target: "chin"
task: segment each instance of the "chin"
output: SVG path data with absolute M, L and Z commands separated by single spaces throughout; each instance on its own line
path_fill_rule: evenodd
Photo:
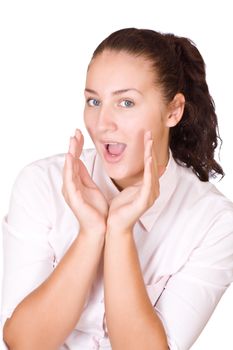
M 125 171 L 120 167 L 117 169 L 116 167 L 114 170 L 112 166 L 105 166 L 105 169 L 109 177 L 117 181 L 118 180 L 124 180 L 126 178 L 130 177 L 130 174 L 126 171 Z
M 128 183 L 128 185 L 132 185 L 142 180 L 143 175 L 143 171 L 135 172 L 130 171 L 125 169 L 125 171 L 122 169 L 109 169 L 109 166 L 107 170 L 106 168 L 106 171 L 108 175 L 114 182 L 123 183 Z

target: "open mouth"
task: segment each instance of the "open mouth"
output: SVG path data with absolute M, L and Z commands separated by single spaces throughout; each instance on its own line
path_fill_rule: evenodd
M 113 157 L 117 157 L 121 155 L 124 151 L 126 147 L 126 144 L 120 143 L 107 143 L 106 142 L 105 147 L 109 155 L 111 155 Z
M 126 144 L 118 142 L 103 142 L 104 150 L 103 154 L 105 161 L 107 161 L 109 163 L 117 163 L 121 161 L 123 157 L 125 152 L 124 152 L 127 146 Z

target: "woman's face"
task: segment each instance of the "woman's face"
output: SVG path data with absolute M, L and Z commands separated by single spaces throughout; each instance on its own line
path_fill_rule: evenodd
M 168 143 L 169 129 L 167 121 L 169 112 L 167 104 L 165 102 L 160 88 L 155 86 L 155 75 L 152 71 L 150 62 L 141 57 L 136 57 L 124 52 L 119 52 L 106 50 L 91 61 L 87 74 L 85 92 L 85 97 L 86 101 L 84 113 L 84 119 L 86 127 L 91 137 L 102 160 L 104 167 L 108 174 L 120 188 L 124 188 L 135 183 L 139 182 L 142 178 L 144 167 L 144 131 L 151 130 L 154 143 L 154 149 L 159 165 L 166 165 L 168 158 Z

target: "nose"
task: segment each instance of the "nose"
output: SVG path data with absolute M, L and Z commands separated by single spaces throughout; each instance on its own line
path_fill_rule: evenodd
M 102 105 L 99 110 L 97 127 L 99 131 L 103 132 L 106 131 L 115 131 L 117 128 L 117 124 L 116 117 L 114 112 L 110 106 L 106 106 Z

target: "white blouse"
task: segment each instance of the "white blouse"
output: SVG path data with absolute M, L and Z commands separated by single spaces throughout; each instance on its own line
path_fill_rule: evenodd
M 165 172 L 160 179 L 160 195 L 151 208 L 145 212 L 135 225 L 133 234 L 138 252 L 141 268 L 149 297 L 166 330 L 170 350 L 188 350 L 199 335 L 215 308 L 221 297 L 233 279 L 233 204 L 218 191 L 214 185 L 208 182 L 201 182 L 191 170 L 178 165 L 171 155 Z M 3 222 L 4 278 L 3 282 L 2 323 L 10 316 L 19 302 L 34 289 L 38 287 L 52 272 L 78 234 L 79 226 L 76 218 L 66 203 L 61 192 L 62 184 L 62 172 L 65 159 L 64 155 L 57 155 L 31 163 L 21 171 L 14 185 L 8 214 Z M 80 319 L 73 331 L 60 349 L 80 350 L 99 349 L 111 349 L 105 318 L 102 269 L 100 265 L 96 279 L 89 294 Z M 95 182 L 100 188 L 108 200 L 118 194 L 118 190 L 103 169 L 100 158 L 94 149 L 84 150 L 81 157 Z

